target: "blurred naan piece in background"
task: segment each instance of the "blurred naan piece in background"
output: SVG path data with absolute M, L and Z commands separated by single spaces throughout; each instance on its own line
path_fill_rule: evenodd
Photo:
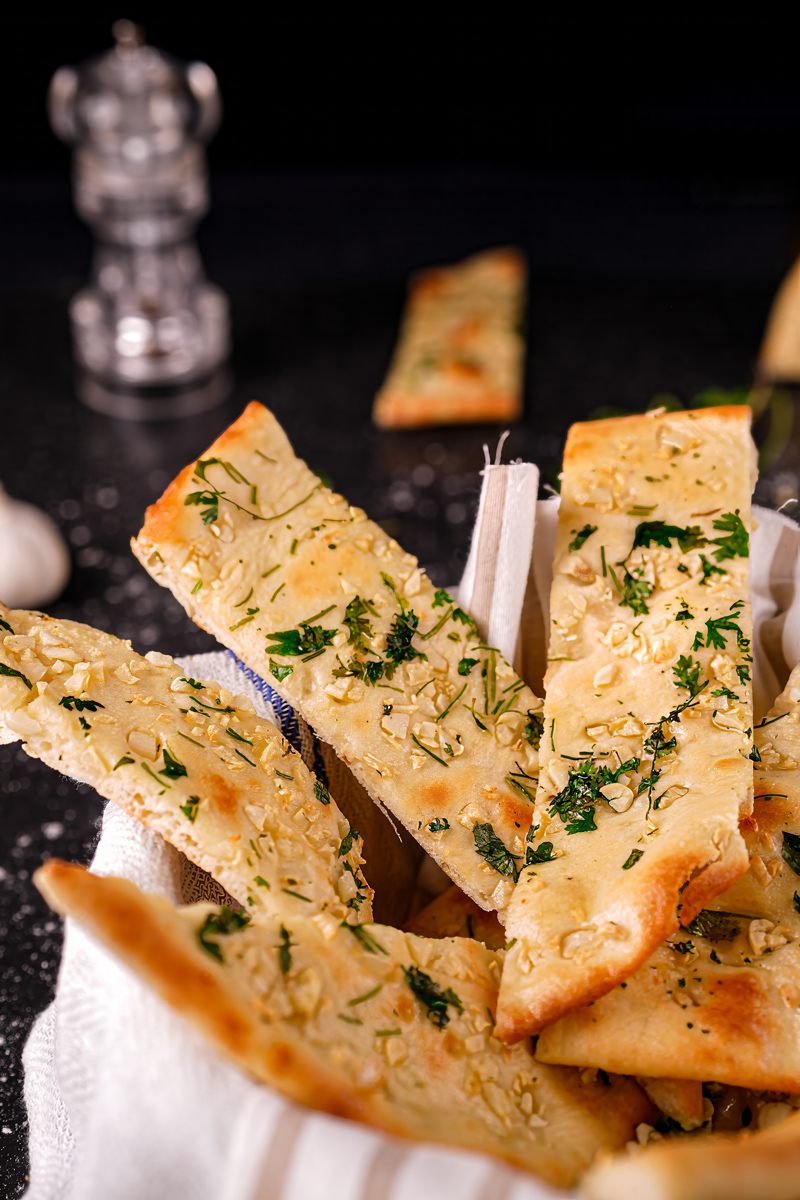
M 524 328 L 526 268 L 522 254 L 514 249 L 499 249 L 482 252 L 458 264 L 421 271 L 412 279 L 398 342 L 385 384 L 374 399 L 373 420 L 384 429 L 411 428 L 449 423 L 515 421 L 521 414 L 525 347 Z

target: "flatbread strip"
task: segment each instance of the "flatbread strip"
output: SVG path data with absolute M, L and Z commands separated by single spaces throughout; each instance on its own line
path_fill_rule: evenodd
M 542 705 L 497 651 L 484 645 L 474 624 L 443 589 L 436 590 L 416 562 L 362 513 L 328 490 L 295 454 L 274 416 L 254 402 L 197 463 L 188 466 L 147 513 L 145 524 L 132 549 L 153 578 L 171 589 L 190 615 L 259 674 L 271 675 L 281 693 L 349 767 L 373 799 L 389 808 L 460 886 L 484 909 L 504 910 L 525 854 L 537 772 Z
M 522 326 L 526 269 L 522 254 L 509 248 L 484 252 L 454 266 L 431 269 L 417 274 L 411 284 L 400 336 L 387 379 L 375 399 L 373 419 L 382 428 L 407 428 L 455 422 L 516 420 L 520 416 L 524 346 Z
M 256 714 L 247 695 L 233 696 L 218 684 L 186 678 L 172 658 L 154 651 L 140 657 L 127 642 L 84 625 L 25 611 L 10 611 L 0 604 L 0 739 L 10 741 L 22 738 L 25 752 L 84 782 L 159 833 L 222 884 L 250 913 L 313 914 L 326 926 L 371 919 L 371 893 L 361 872 L 361 842 L 330 796 L 273 724 Z
M 517 940 L 506 963 L 498 1013 L 499 1036 L 509 1041 L 538 1031 L 546 1024 L 604 994 L 635 971 L 678 925 L 678 900 L 687 921 L 747 869 L 747 854 L 737 824 L 752 804 L 749 565 L 749 519 L 754 457 L 748 408 L 731 407 L 693 412 L 651 414 L 573 426 L 567 439 L 551 601 L 551 630 L 536 823 L 540 861 L 524 872 L 508 910 L 507 933 Z
M 754 735 L 761 762 L 756 762 L 754 811 L 741 822 L 750 862 L 749 869 L 689 925 L 658 950 L 634 976 L 592 1006 L 570 1014 L 542 1032 L 536 1052 L 546 1062 L 571 1062 L 634 1074 L 673 1074 L 764 1090 L 800 1093 L 800 778 L 800 666 L 796 666 L 781 696 Z
M 800 1117 L 800 1113 L 755 1134 L 746 1130 L 735 1136 L 722 1134 L 686 1139 L 677 1139 L 651 1144 L 634 1156 L 626 1154 L 599 1161 L 582 1183 L 581 1194 L 591 1200 L 617 1200 L 621 1197 L 636 1197 L 642 1200 L 797 1200 L 800 1171 Z
M 471 940 L 431 942 L 379 924 L 335 931 L 327 938 L 314 921 L 299 916 L 283 924 L 277 919 L 238 929 L 231 913 L 206 904 L 176 911 L 161 897 L 147 896 L 126 880 L 96 877 L 81 868 L 50 859 L 34 878 L 54 909 L 78 920 L 203 1032 L 219 1051 L 257 1078 L 303 1104 L 408 1137 L 442 1142 L 490 1153 L 565 1186 L 581 1175 L 598 1150 L 618 1148 L 653 1111 L 635 1082 L 613 1078 L 607 1084 L 572 1069 L 536 1067 L 527 1048 L 504 1049 L 493 1039 L 487 1012 L 495 1001 L 500 958 Z

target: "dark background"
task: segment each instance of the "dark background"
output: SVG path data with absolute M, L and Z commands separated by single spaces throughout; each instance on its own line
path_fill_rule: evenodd
M 127 547 L 147 503 L 255 397 L 275 410 L 300 454 L 421 558 L 438 585 L 459 579 L 479 488 L 483 441 L 494 443 L 501 430 L 482 426 L 381 435 L 370 424 L 370 405 L 392 352 L 409 272 L 423 264 L 451 261 L 489 245 L 513 243 L 526 250 L 531 270 L 525 419 L 512 431 L 508 451 L 537 461 L 554 484 L 566 427 L 603 406 L 638 409 L 665 391 L 688 403 L 706 387 L 748 388 L 771 298 L 800 245 L 800 105 L 795 42 L 772 13 L 698 17 L 694 9 L 614 20 L 606 11 L 528 9 L 385 8 L 357 15 L 298 6 L 255 13 L 241 5 L 200 10 L 145 5 L 126 13 L 100 4 L 54 12 L 30 5 L 4 15 L 0 107 L 0 477 L 10 493 L 50 512 L 71 547 L 74 573 L 65 595 L 48 610 L 129 637 L 138 651 L 196 652 L 213 644 L 136 565 Z M 74 398 L 66 304 L 88 274 L 92 239 L 70 209 L 69 154 L 48 129 L 43 98 L 54 68 L 106 48 L 111 22 L 121 15 L 140 21 L 154 45 L 212 64 L 226 103 L 222 129 L 211 146 L 212 210 L 198 234 L 208 274 L 230 294 L 234 327 L 233 394 L 222 407 L 187 421 L 135 426 L 89 413 Z M 0 749 L 0 1171 L 0 1195 L 18 1196 L 27 1172 L 20 1053 L 32 1021 L 53 996 L 61 930 L 31 884 L 31 872 L 48 853 L 88 861 L 103 805 L 91 790 L 62 779 L 12 746 Z M 770 504 L 778 494 L 767 479 L 759 498 Z

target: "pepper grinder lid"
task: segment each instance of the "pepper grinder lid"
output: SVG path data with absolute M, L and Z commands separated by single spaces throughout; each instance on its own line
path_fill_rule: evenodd
M 114 47 L 75 66 L 60 67 L 53 76 L 48 93 L 48 113 L 53 130 L 64 141 L 75 146 L 74 175 L 76 206 L 86 221 L 102 226 L 104 217 L 113 216 L 109 209 L 127 201 L 149 199 L 168 203 L 183 184 L 185 194 L 178 197 L 178 208 L 196 221 L 207 206 L 205 158 L 202 147 L 217 131 L 223 111 L 215 72 L 204 62 L 185 63 L 145 43 L 145 29 L 128 20 L 117 20 L 112 27 Z M 102 231 L 116 240 L 128 241 L 120 229 Z

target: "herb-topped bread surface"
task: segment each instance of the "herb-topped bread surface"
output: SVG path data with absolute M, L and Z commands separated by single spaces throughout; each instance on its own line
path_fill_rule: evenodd
M 599 1151 L 622 1148 L 639 1122 L 653 1118 L 654 1109 L 634 1081 L 534 1063 L 529 1047 L 502 1048 L 492 1035 L 492 1017 L 502 957 L 468 938 L 431 941 L 380 924 L 336 929 L 330 937 L 307 917 L 265 919 L 251 925 L 246 915 L 204 904 L 176 910 L 160 897 L 147 896 L 127 880 L 97 877 L 81 868 L 51 860 L 37 873 L 36 882 L 54 908 L 77 919 L 199 1028 L 220 1051 L 252 1075 L 302 1103 L 408 1137 L 441 1142 L 489 1153 L 565 1187 L 579 1179 Z
M 634 972 L 677 926 L 679 903 L 682 921 L 690 921 L 747 869 L 748 855 L 738 824 L 752 805 L 753 766 L 749 568 L 750 501 L 755 463 L 748 407 L 730 407 L 697 412 L 657 413 L 572 426 L 566 446 L 550 609 L 551 622 L 539 783 L 528 860 L 506 915 L 507 934 L 514 942 L 505 966 L 498 1010 L 499 1035 L 510 1040 L 536 1032 L 564 1014 L 602 996 Z
M 798 665 L 770 713 L 755 730 L 755 799 L 752 813 L 740 822 L 749 858 L 749 870 L 667 941 L 629 980 L 590 1007 L 573 1012 L 543 1031 L 537 1044 L 537 1056 L 548 1062 L 575 1062 L 636 1075 L 672 1073 L 702 1081 L 709 1080 L 754 1089 L 800 1092 L 800 790 L 797 777 L 800 766 L 800 669 Z
M 520 414 L 525 347 L 524 334 L 526 268 L 522 254 L 509 248 L 484 252 L 453 266 L 430 269 L 419 273 L 411 283 L 402 328 L 387 379 L 375 399 L 373 414 L 376 424 L 384 428 L 409 428 L 453 422 L 516 420 Z
M 0 741 L 22 740 L 25 751 L 56 769 L 83 781 L 158 832 L 224 886 L 250 912 L 311 913 L 325 927 L 371 919 L 371 892 L 361 872 L 361 842 L 331 797 L 272 723 L 256 714 L 248 697 L 231 693 L 212 682 L 187 677 L 170 657 L 160 653 L 136 654 L 129 643 L 88 626 L 0 606 Z
M 266 408 L 253 402 L 200 460 L 186 468 L 149 512 L 132 549 L 154 579 L 171 589 L 190 615 L 255 671 L 269 679 L 349 767 L 374 800 L 390 809 L 461 888 L 485 909 L 504 912 L 525 859 L 537 775 L 542 704 L 495 649 L 486 645 L 472 620 L 444 589 L 435 589 L 416 561 L 363 513 L 332 492 L 295 455 L 281 427 Z

